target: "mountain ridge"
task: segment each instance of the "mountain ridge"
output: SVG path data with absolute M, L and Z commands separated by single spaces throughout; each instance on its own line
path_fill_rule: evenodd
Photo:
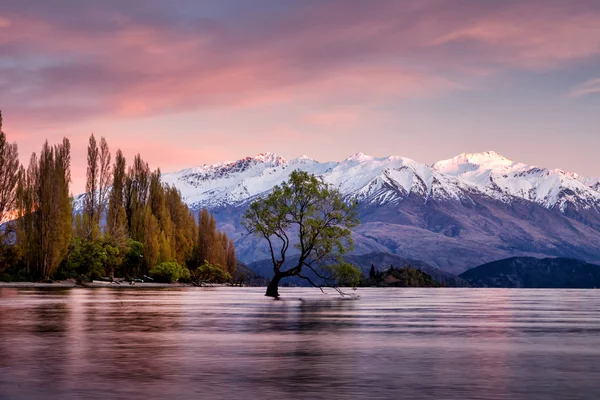
M 484 264 L 464 272 L 459 276 L 476 287 L 519 288 L 591 288 L 600 287 L 600 265 L 592 264 L 575 259 L 565 258 L 547 258 L 541 259 L 529 257 L 512 257 L 507 259 L 499 260 Z
M 183 198 L 194 212 L 207 207 L 215 216 L 219 228 L 233 238 L 240 260 L 250 263 L 264 259 L 268 253 L 265 244 L 246 233 L 241 224 L 243 212 L 250 202 L 269 193 L 273 187 L 287 180 L 291 172 L 298 169 L 314 174 L 335 187 L 349 200 L 357 200 L 361 223 L 354 231 L 357 255 L 375 252 L 385 252 L 409 259 L 422 260 L 432 266 L 456 274 L 489 261 L 515 256 L 580 258 L 589 262 L 600 262 L 600 196 L 598 179 L 582 177 L 576 174 L 532 166 L 514 161 L 493 152 L 467 153 L 428 165 L 400 156 L 374 157 L 359 152 L 339 162 L 319 162 L 305 155 L 288 161 L 274 153 L 262 153 L 255 157 L 191 168 L 162 175 L 163 181 L 180 189 Z
M 425 198 L 432 197 L 450 198 L 456 200 L 466 197 L 465 193 L 475 192 L 503 201 L 510 201 L 514 197 L 534 202 L 548 208 L 557 208 L 563 213 L 569 206 L 579 209 L 600 209 L 600 184 L 598 179 L 585 177 L 555 169 L 542 168 L 513 161 L 493 151 L 479 153 L 463 153 L 453 158 L 436 162 L 430 165 L 399 156 L 375 157 L 360 153 L 356 153 L 339 162 L 319 162 L 307 156 L 287 160 L 274 153 L 260 153 L 254 157 L 200 166 L 163 174 L 163 180 L 178 187 L 189 204 L 196 208 L 238 204 L 266 193 L 275 185 L 284 181 L 294 169 L 301 169 L 322 177 L 325 181 L 339 188 L 342 193 L 360 201 L 368 199 L 373 202 L 385 202 L 399 200 L 384 189 L 391 188 L 404 196 L 414 191 Z

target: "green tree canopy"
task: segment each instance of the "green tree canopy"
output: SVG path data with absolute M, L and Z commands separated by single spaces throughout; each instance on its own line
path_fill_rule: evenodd
M 316 287 L 330 286 L 335 287 L 340 283 L 356 285 L 360 277 L 360 271 L 343 261 L 341 256 L 353 247 L 351 229 L 359 224 L 356 202 L 349 204 L 344 201 L 340 192 L 312 175 L 302 171 L 294 171 L 287 182 L 275 187 L 269 195 L 252 203 L 244 215 L 243 224 L 249 232 L 266 241 L 269 249 L 274 271 L 274 275 L 267 289 L 266 296 L 279 298 L 278 285 L 282 278 L 296 276 L 304 279 Z M 293 238 L 297 252 L 293 257 L 293 266 L 283 270 Z M 308 269 L 321 280 L 317 283 L 303 272 Z

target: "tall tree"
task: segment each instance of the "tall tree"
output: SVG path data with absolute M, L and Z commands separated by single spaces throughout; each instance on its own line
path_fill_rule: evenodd
M 128 173 L 125 182 L 124 198 L 127 221 L 128 233 L 130 238 L 143 243 L 145 235 L 144 230 L 145 213 L 144 211 L 148 198 L 150 182 L 150 170 L 148 164 L 142 160 L 139 154 L 135 156 L 133 165 L 128 169 Z
M 99 154 L 98 198 L 97 217 L 100 221 L 101 220 L 105 212 L 108 200 L 108 193 L 110 188 L 111 172 L 111 154 L 107 143 L 104 137 L 101 137 L 100 143 Z
M 33 154 L 27 171 L 21 170 L 18 191 L 19 228 L 17 236 L 18 243 L 26 265 L 31 273 L 38 278 L 49 278 L 55 271 L 59 264 L 65 257 L 67 253 L 72 234 L 72 206 L 69 194 L 69 185 L 71 180 L 70 167 L 70 142 L 65 138 L 61 144 L 51 147 L 46 140 L 39 157 Z
M 214 253 L 213 248 L 216 241 L 216 222 L 214 218 L 207 209 L 202 209 L 199 214 L 198 221 L 198 236 L 197 255 L 200 266 L 206 261 L 212 264 L 216 264 L 211 259 Z
M 175 260 L 182 265 L 186 264 L 191 260 L 196 242 L 197 234 L 197 225 L 195 217 L 183 200 L 179 191 L 174 187 L 165 186 L 165 190 L 167 206 L 172 224 L 172 232 L 170 237 L 172 250 L 172 255 Z
M 18 209 L 17 242 L 18 248 L 26 268 L 27 275 L 30 275 L 39 258 L 39 241 L 37 240 L 38 232 L 37 216 L 36 211 L 38 207 L 38 200 L 36 194 L 36 189 L 38 186 L 38 161 L 37 156 L 34 152 L 30 158 L 28 169 L 26 171 L 22 165 L 19 171 L 19 180 L 17 188 L 17 211 Z
M 125 243 L 127 235 L 127 216 L 124 205 L 124 194 L 126 175 L 126 161 L 120 149 L 118 150 L 115 157 L 115 161 L 112 169 L 113 171 L 112 188 L 110 192 L 107 216 L 107 229 L 110 236 L 119 243 Z
M 0 110 L 0 223 L 5 222 L 8 218 L 7 213 L 13 211 L 15 203 L 20 164 L 18 158 L 18 148 L 16 143 L 11 143 L 7 142 L 6 136 L 2 129 L 2 114 Z
M 227 271 L 233 277 L 235 273 L 237 268 L 237 259 L 235 251 L 235 247 L 233 241 L 230 239 L 227 240 L 226 261 Z
M 330 286 L 336 287 L 337 282 L 351 283 L 355 285 L 360 277 L 360 272 L 354 267 L 342 261 L 341 256 L 352 247 L 351 229 L 359 224 L 355 203 L 346 205 L 340 192 L 321 181 L 315 176 L 302 171 L 294 171 L 287 182 L 275 187 L 267 197 L 257 200 L 250 205 L 243 217 L 243 223 L 248 231 L 267 242 L 273 266 L 274 275 L 266 290 L 266 296 L 279 297 L 278 286 L 281 279 L 291 276 L 297 276 L 306 280 L 315 287 Z M 294 259 L 291 267 L 284 270 L 292 232 L 296 237 L 298 242 L 295 246 L 299 253 Z M 316 283 L 308 276 L 303 273 L 307 269 L 323 281 Z
M 84 201 L 84 219 L 87 225 L 87 239 L 92 240 L 99 234 L 99 217 L 97 216 L 98 202 L 98 181 L 100 172 L 98 163 L 99 161 L 99 149 L 94 135 L 92 134 L 89 139 L 87 151 L 86 191 Z

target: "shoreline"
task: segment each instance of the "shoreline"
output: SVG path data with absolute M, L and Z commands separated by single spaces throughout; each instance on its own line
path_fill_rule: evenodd
M 84 288 L 104 288 L 125 289 L 148 288 L 192 288 L 196 287 L 200 288 L 223 287 L 234 287 L 230 285 L 217 284 L 202 286 L 196 286 L 192 284 L 174 283 L 162 283 L 140 282 L 136 282 L 135 285 L 130 285 L 129 282 L 122 282 L 118 284 L 100 281 L 89 282 L 84 285 L 80 285 L 72 281 L 57 281 L 52 283 L 32 282 L 0 282 L 0 288 Z

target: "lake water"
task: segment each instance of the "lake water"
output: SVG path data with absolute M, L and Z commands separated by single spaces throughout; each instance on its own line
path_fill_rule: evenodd
M 315 289 L 279 289 L 285 300 L 276 301 L 263 297 L 264 288 L 114 289 L 0 289 L 0 399 L 289 399 L 600 399 L 600 290 L 424 289 L 358 289 L 359 300 L 341 299 L 333 293 L 324 295 Z

